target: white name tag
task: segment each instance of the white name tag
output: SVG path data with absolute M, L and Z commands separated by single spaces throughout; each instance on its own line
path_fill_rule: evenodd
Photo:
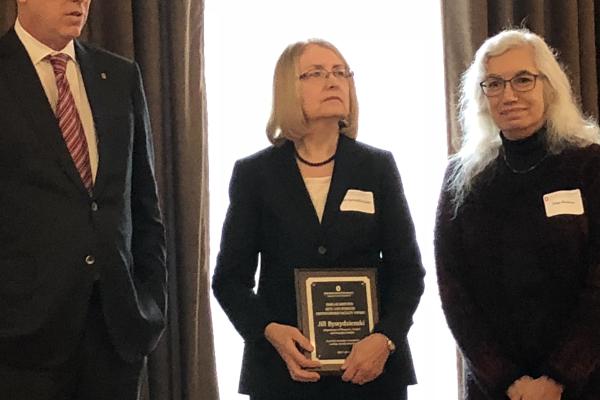
M 373 193 L 369 191 L 364 191 L 353 189 L 349 189 L 346 194 L 340 206 L 340 211 L 354 211 L 366 213 L 370 214 L 374 214 L 375 210 L 374 205 L 374 200 Z
M 584 209 L 580 189 L 576 189 L 574 190 L 566 190 L 545 194 L 543 198 L 547 218 L 558 215 L 580 215 L 584 214 Z

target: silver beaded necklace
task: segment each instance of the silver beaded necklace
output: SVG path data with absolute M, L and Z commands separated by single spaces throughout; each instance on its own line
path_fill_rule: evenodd
M 505 164 L 510 171 L 516 174 L 526 174 L 536 169 L 549 155 L 547 151 L 541 159 L 531 166 L 525 169 L 521 170 L 514 168 L 509 162 L 506 156 L 506 152 L 505 152 L 504 148 L 501 148 L 502 157 Z

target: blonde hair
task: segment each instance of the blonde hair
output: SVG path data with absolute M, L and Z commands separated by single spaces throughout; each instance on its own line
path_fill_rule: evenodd
M 533 51 L 534 60 L 540 74 L 544 76 L 544 98 L 546 126 L 546 146 L 550 153 L 557 154 L 568 147 L 581 147 L 600 142 L 600 131 L 595 121 L 583 115 L 573 94 L 569 80 L 563 68 L 557 60 L 555 51 L 549 47 L 542 38 L 526 29 L 507 29 L 486 40 L 477 51 L 473 62 L 462 76 L 460 91 L 459 119 L 463 133 L 461 149 L 450 159 L 454 168 L 450 176 L 450 188 L 453 192 L 455 211 L 459 208 L 472 188 L 474 180 L 498 155 L 501 144 L 498 127 L 492 118 L 488 103 L 478 83 L 485 79 L 487 60 L 491 57 L 498 56 L 513 48 L 529 45 Z
M 288 46 L 279 57 L 275 68 L 273 82 L 273 98 L 271 114 L 266 129 L 267 136 L 270 142 L 276 145 L 280 144 L 287 140 L 297 141 L 307 133 L 306 120 L 302 107 L 302 103 L 299 93 L 299 81 L 298 60 L 307 46 L 312 45 L 320 46 L 331 50 L 344 61 L 344 65 L 348 65 L 341 53 L 333 44 L 321 39 L 309 39 L 311 40 L 297 42 Z M 351 138 L 356 138 L 358 123 L 358 105 L 353 77 L 348 78 L 349 86 L 349 112 L 347 118 L 340 122 L 340 132 Z

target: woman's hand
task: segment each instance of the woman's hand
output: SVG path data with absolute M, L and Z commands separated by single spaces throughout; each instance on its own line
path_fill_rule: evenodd
M 562 395 L 563 387 L 555 381 L 545 376 L 534 379 L 528 376 L 524 376 L 513 383 L 507 391 L 507 394 L 511 400 L 560 400 Z
M 383 334 L 375 333 L 364 338 L 353 346 L 350 354 L 346 359 L 341 368 L 344 372 L 342 379 L 347 382 L 349 381 L 356 384 L 362 385 L 376 379 L 383 371 L 386 362 L 390 353 L 387 343 L 387 339 Z
M 308 351 L 312 351 L 313 347 L 310 342 L 297 328 L 287 325 L 280 324 L 273 322 L 266 326 L 264 333 L 267 340 L 272 344 L 286 364 L 290 375 L 293 380 L 301 382 L 315 382 L 319 380 L 320 376 L 317 372 L 304 370 L 307 368 L 314 368 L 322 366 L 318 361 L 314 361 L 307 358 L 299 351 L 299 347 Z
M 526 385 L 523 397 L 523 400 L 560 400 L 562 395 L 563 387 L 552 379 L 546 376 L 541 376 Z
M 525 391 L 525 387 L 528 383 L 533 381 L 533 378 L 529 376 L 523 376 L 516 380 L 508 389 L 506 393 L 510 400 L 522 400 L 524 391 Z

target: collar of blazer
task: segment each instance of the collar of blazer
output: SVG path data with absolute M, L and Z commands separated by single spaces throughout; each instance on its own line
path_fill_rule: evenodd
M 321 230 L 326 229 L 334 223 L 336 217 L 339 213 L 339 207 L 353 179 L 354 172 L 364 160 L 364 153 L 360 151 L 360 145 L 353 139 L 340 134 L 333 173 L 321 224 L 319 221 L 305 186 L 294 156 L 294 147 L 292 141 L 287 141 L 275 151 L 276 163 L 280 164 L 276 169 L 279 180 L 289 195 L 291 206 L 303 216 L 305 221 L 309 221 L 313 228 Z

